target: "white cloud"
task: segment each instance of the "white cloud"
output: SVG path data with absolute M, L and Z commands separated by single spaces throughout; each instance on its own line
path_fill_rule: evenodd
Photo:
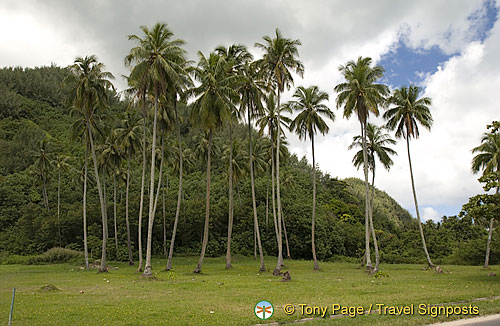
M 423 209 L 422 222 L 424 222 L 428 220 L 431 220 L 435 222 L 439 222 L 440 221 L 442 216 L 432 207 L 424 207 Z

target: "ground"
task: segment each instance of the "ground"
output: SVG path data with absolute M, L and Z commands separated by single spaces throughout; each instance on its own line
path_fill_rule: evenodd
M 444 317 L 420 316 L 417 310 L 418 304 L 431 304 L 467 301 L 477 298 L 489 298 L 500 295 L 500 276 L 487 276 L 491 271 L 500 275 L 500 268 L 496 265 L 488 272 L 477 266 L 443 266 L 444 274 L 439 274 L 424 269 L 422 265 L 381 265 L 382 274 L 376 278 L 367 274 L 355 264 L 343 263 L 320 263 L 321 271 L 315 272 L 311 261 L 286 261 L 284 271 L 289 270 L 292 278 L 291 282 L 280 282 L 281 278 L 272 275 L 276 258 L 266 257 L 267 272 L 258 273 L 259 263 L 252 258 L 235 256 L 232 270 L 226 270 L 224 258 L 208 258 L 204 261 L 202 274 L 192 274 L 198 257 L 174 257 L 174 271 L 164 272 L 166 260 L 162 259 L 153 260 L 153 270 L 156 280 L 143 279 L 135 270 L 124 263 L 110 262 L 112 267 L 108 273 L 81 270 L 78 264 L 32 265 L 0 265 L 0 318 L 6 322 L 10 307 L 12 288 L 16 288 L 13 325 L 254 325 L 260 323 L 283 322 L 310 317 L 319 317 L 304 325 L 420 325 L 453 319 Z M 346 317 L 331 319 L 332 307 L 335 303 L 345 306 L 360 306 L 368 311 L 370 304 L 375 311 L 376 304 L 414 306 L 415 313 L 409 316 L 379 315 L 375 313 L 368 316 Z M 500 299 L 463 303 L 458 306 L 478 306 L 480 316 L 500 312 Z M 267 300 L 274 305 L 274 315 L 267 321 L 259 320 L 254 313 L 254 307 L 260 300 Z M 301 315 L 301 304 L 327 307 L 327 317 Z M 286 315 L 283 308 L 287 304 L 293 304 L 296 310 L 293 315 Z

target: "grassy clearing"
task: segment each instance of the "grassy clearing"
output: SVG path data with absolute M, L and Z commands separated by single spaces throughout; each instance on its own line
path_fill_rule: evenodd
M 250 258 L 237 256 L 234 260 L 233 270 L 225 270 L 224 258 L 207 258 L 201 275 L 192 273 L 198 257 L 179 257 L 174 259 L 175 270 L 171 273 L 163 272 L 165 260 L 153 260 L 153 267 L 157 281 L 143 280 L 135 270 L 123 263 L 110 263 L 114 267 L 119 267 L 105 274 L 83 271 L 75 264 L 42 265 L 38 266 L 6 265 L 0 266 L 0 314 L 5 321 L 9 310 L 12 287 L 16 287 L 16 300 L 13 325 L 234 325 L 250 325 L 272 321 L 288 321 L 311 316 L 301 316 L 299 311 L 292 315 L 285 315 L 283 308 L 284 304 L 327 306 L 330 315 L 333 302 L 348 306 L 362 306 L 366 309 L 372 304 L 382 303 L 390 305 L 430 304 L 452 302 L 500 295 L 500 276 L 490 277 L 487 272 L 476 266 L 443 266 L 445 273 L 441 274 L 423 270 L 421 265 L 382 265 L 381 269 L 388 277 L 372 278 L 355 264 L 343 263 L 322 263 L 320 272 L 312 272 L 312 261 L 286 261 L 287 269 L 291 271 L 292 282 L 280 282 L 280 278 L 272 276 L 275 258 L 266 257 L 267 272 L 258 274 L 258 262 Z M 381 316 L 375 315 L 336 319 L 319 319 L 306 324 L 331 325 L 420 325 L 447 318 L 415 315 L 411 316 Z M 253 312 L 254 305 L 261 300 L 267 300 L 274 304 L 275 312 L 269 321 L 258 321 Z M 480 315 L 500 312 L 500 300 L 472 303 L 479 307 Z M 42 292 L 38 289 L 49 283 L 61 291 Z M 494 266 L 491 271 L 500 274 L 500 267 Z

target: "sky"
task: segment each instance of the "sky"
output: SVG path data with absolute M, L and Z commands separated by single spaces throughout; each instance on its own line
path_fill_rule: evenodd
M 263 54 L 253 46 L 265 35 L 272 35 L 278 27 L 286 38 L 300 39 L 299 55 L 305 67 L 304 79 L 295 75 L 295 87 L 316 85 L 331 96 L 328 105 L 336 114 L 336 121 L 331 123 L 328 135 L 315 137 L 316 159 L 320 169 L 335 177 L 363 177 L 362 171 L 354 168 L 351 162 L 354 152 L 347 149 L 361 128 L 354 116 L 349 120 L 343 118 L 341 109 L 336 109 L 334 86 L 343 80 L 337 67 L 360 56 L 370 57 L 385 69 L 383 81 L 392 89 L 413 84 L 421 87 L 421 94 L 432 99 L 431 112 L 435 121 L 430 132 L 422 129 L 420 139 L 411 139 L 410 148 L 420 211 L 423 219 L 439 221 L 443 215 L 456 215 L 468 198 L 484 191 L 470 168 L 472 157 L 471 149 L 478 145 L 488 123 L 500 119 L 498 96 L 500 89 L 500 25 L 497 20 L 500 0 L 457 0 L 387 1 L 298 0 L 166 1 L 153 0 L 133 1 L 77 1 L 71 0 L 21 1 L 3 0 L 0 4 L 0 66 L 42 66 L 54 63 L 60 66 L 71 65 L 75 57 L 95 54 L 116 77 L 115 85 L 120 91 L 126 87 L 123 77 L 128 71 L 123 62 L 125 56 L 133 45 L 126 36 L 140 33 L 139 25 L 151 26 L 157 22 L 166 22 L 177 38 L 185 40 L 189 58 L 196 61 L 198 50 L 208 54 L 218 45 L 244 44 L 257 59 Z M 394 148 L 399 153 L 390 172 L 378 168 L 375 185 L 388 193 L 415 216 L 405 141 L 401 139 Z M 311 161 L 311 144 L 287 133 L 292 152 Z M 383 118 L 371 116 L 370 121 L 380 126 L 384 123 Z M 285 101 L 291 99 L 294 88 L 282 95 Z

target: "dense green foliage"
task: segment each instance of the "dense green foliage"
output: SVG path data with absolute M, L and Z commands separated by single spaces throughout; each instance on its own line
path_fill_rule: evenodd
M 77 117 L 71 117 L 68 107 L 68 85 L 63 82 L 69 73 L 66 69 L 53 66 L 33 69 L 5 68 L 0 70 L 0 248 L 1 253 L 28 255 L 38 254 L 60 245 L 68 249 L 83 250 L 82 214 L 82 172 L 84 149 L 81 141 L 72 137 L 71 127 Z M 364 229 L 364 204 L 363 181 L 356 179 L 338 180 L 318 171 L 317 197 L 316 246 L 318 260 L 334 260 L 341 256 L 360 258 L 363 253 Z M 206 168 L 205 164 L 204 131 L 192 125 L 189 119 L 190 107 L 180 101 L 179 106 L 182 139 L 185 150 L 184 170 L 184 193 L 179 222 L 176 252 L 198 253 L 200 248 L 203 226 Z M 285 152 L 281 170 L 281 199 L 292 258 L 311 259 L 311 166 L 307 161 Z M 416 221 L 385 192 L 375 189 L 374 224 L 380 243 L 382 262 L 424 262 Z M 441 223 L 428 222 L 424 226 L 430 253 L 436 261 L 463 264 L 480 264 L 483 259 L 487 233 L 483 226 L 465 213 L 460 217 L 445 217 Z M 253 251 L 253 220 L 248 163 L 248 130 L 245 125 L 234 123 L 232 132 L 234 137 L 233 162 L 237 175 L 234 179 L 234 207 L 233 252 L 249 256 Z M 224 254 L 227 237 L 228 200 L 227 159 L 229 128 L 225 126 L 213 134 L 210 228 L 207 256 L 219 256 Z M 266 164 L 270 161 L 269 151 L 254 152 L 256 201 L 263 248 L 266 255 L 276 255 L 277 247 L 272 216 L 270 172 Z M 57 203 L 57 172 L 54 166 L 46 177 L 47 194 L 50 210 L 45 209 L 42 186 L 36 177 L 35 159 L 41 142 L 45 138 L 49 155 L 64 155 L 69 157 L 70 168 L 61 170 L 61 239 L 58 238 Z M 165 188 L 165 215 L 167 235 L 169 239 L 175 213 L 177 193 L 176 141 L 173 133 L 166 140 L 166 166 L 162 177 Z M 93 178 L 93 171 L 89 169 L 90 180 L 87 198 L 87 214 L 89 250 L 93 259 L 100 258 L 102 232 L 99 201 Z M 137 222 L 140 192 L 141 154 L 138 150 L 131 166 L 130 205 L 129 209 L 133 253 L 137 255 Z M 110 241 L 108 252 L 111 259 L 127 260 L 125 216 L 125 185 L 122 177 L 118 177 L 118 253 Z M 127 103 L 119 100 L 116 94 L 109 93 L 110 110 L 98 118 L 108 121 L 110 126 L 116 128 L 127 107 Z M 163 215 L 160 195 L 154 227 L 153 253 L 158 256 L 162 253 Z M 112 181 L 110 177 L 104 179 L 109 220 L 109 238 L 115 238 L 112 222 L 113 210 Z M 500 257 L 499 235 L 496 230 L 493 236 L 491 258 L 492 264 L 497 263 Z M 255 132 L 253 136 L 254 148 L 269 148 L 269 140 Z M 148 229 L 144 218 L 143 233 Z M 266 195 L 269 203 L 266 210 Z M 148 190 L 145 195 L 148 203 Z

